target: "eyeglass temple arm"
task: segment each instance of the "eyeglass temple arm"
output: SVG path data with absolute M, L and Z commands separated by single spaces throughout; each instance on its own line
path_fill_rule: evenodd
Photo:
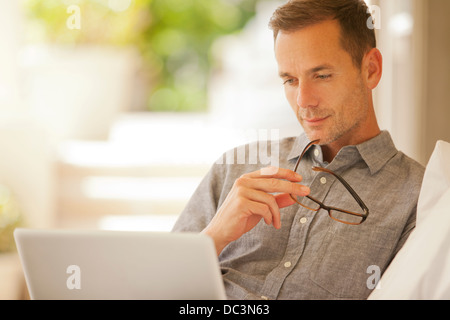
M 325 172 L 331 174 L 337 178 L 346 188 L 351 194 L 357 202 L 366 215 L 368 215 L 369 211 L 367 207 L 360 197 L 358 195 L 348 183 L 341 177 L 337 174 L 332 171 L 325 168 L 319 167 L 314 167 L 311 169 L 317 172 L 318 171 Z

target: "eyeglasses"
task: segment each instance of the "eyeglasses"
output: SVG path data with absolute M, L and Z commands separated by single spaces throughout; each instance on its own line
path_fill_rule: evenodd
M 336 221 L 349 225 L 361 225 L 367 218 L 370 211 L 358 195 L 346 181 L 339 175 L 328 169 L 320 167 L 312 167 L 313 171 L 327 173 L 333 175 L 346 189 L 352 196 L 362 211 L 357 210 L 353 211 L 345 210 L 325 205 L 320 201 L 310 196 L 300 197 L 290 194 L 292 199 L 305 208 L 317 212 L 321 209 L 328 211 L 329 217 Z M 294 170 L 296 172 L 304 155 L 311 146 L 320 142 L 320 139 L 309 143 L 305 148 L 296 163 Z

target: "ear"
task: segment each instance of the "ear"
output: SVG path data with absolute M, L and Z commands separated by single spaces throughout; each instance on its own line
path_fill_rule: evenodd
M 364 76 L 369 89 L 375 89 L 380 81 L 382 74 L 382 54 L 378 49 L 374 48 L 368 52 L 363 59 L 362 70 Z

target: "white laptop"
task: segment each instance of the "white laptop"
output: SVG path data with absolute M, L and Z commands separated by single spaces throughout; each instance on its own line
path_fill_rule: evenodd
M 159 232 L 139 232 L 88 230 L 50 230 L 16 229 L 14 234 L 31 299 L 123 299 L 194 300 L 203 299 L 207 300 L 226 299 L 223 283 L 212 239 L 202 234 Z

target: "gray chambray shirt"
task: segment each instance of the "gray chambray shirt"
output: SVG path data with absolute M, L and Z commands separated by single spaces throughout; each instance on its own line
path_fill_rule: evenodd
M 324 209 L 316 212 L 304 208 L 297 204 L 281 209 L 281 229 L 277 230 L 272 226 L 267 226 L 263 220 L 252 230 L 227 246 L 218 257 L 228 298 L 239 299 L 366 299 L 374 289 L 374 277 L 383 273 L 395 255 L 405 242 L 415 225 L 417 203 L 424 171 L 422 166 L 396 149 L 389 133 L 384 130 L 380 135 L 359 145 L 343 147 L 331 163 L 323 163 L 321 146 L 312 146 L 305 155 L 297 171 L 304 177 L 301 183 L 310 187 L 311 195 L 327 205 L 350 210 L 355 207 L 355 201 L 345 188 L 332 175 L 311 170 L 312 165 L 325 167 L 341 175 L 354 189 L 369 208 L 369 216 L 363 224 L 356 226 L 343 224 L 332 220 Z M 298 157 L 309 141 L 303 133 L 299 138 L 288 138 L 264 144 L 255 143 L 245 146 L 247 152 L 245 162 L 237 156 L 243 149 L 235 149 L 235 158 L 228 157 L 216 162 L 196 190 L 174 227 L 173 232 L 200 232 L 205 228 L 225 199 L 235 180 L 243 174 L 255 171 L 268 166 L 267 157 L 261 157 L 263 164 L 248 155 L 256 148 L 267 148 L 260 155 L 279 156 L 278 166 L 292 170 Z

